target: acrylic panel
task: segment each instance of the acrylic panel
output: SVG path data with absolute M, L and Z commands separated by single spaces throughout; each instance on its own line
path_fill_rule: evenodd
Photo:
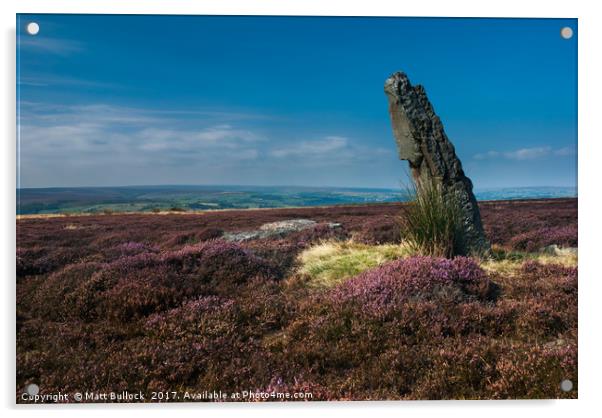
M 577 19 L 568 19 L 24 14 L 17 15 L 16 403 L 189 402 L 510 399 L 577 398 Z

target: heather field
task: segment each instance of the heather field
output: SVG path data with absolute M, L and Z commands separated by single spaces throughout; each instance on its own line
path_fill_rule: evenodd
M 22 217 L 17 220 L 17 377 L 17 403 L 27 383 L 38 383 L 41 393 L 142 391 L 150 400 L 151 393 L 256 392 L 309 393 L 302 400 L 577 398 L 577 198 L 480 202 L 485 231 L 494 247 L 491 256 L 483 259 L 460 257 L 450 259 L 422 256 L 406 246 L 400 232 L 401 204 L 150 214 L 128 214 L 46 217 Z M 267 223 L 299 219 L 316 221 L 301 230 L 239 240 L 241 232 L 259 230 Z M 559 382 L 570 378 L 575 389 L 563 393 Z

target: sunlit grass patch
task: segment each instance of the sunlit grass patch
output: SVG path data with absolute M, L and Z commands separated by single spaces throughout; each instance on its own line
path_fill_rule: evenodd
M 344 242 L 326 242 L 312 247 L 302 252 L 299 257 L 300 267 L 299 273 L 309 276 L 309 285 L 313 287 L 331 287 L 366 270 L 377 266 L 385 262 L 409 256 L 413 254 L 408 246 L 403 244 L 368 245 L 349 241 Z
M 406 243 L 397 244 L 371 245 L 359 243 L 352 241 L 329 241 L 311 247 L 302 252 L 298 258 L 300 266 L 298 272 L 305 276 L 310 287 L 331 287 L 349 278 L 386 262 L 418 254 L 414 248 Z M 576 267 L 578 259 L 576 254 L 565 253 L 558 255 L 542 253 L 532 253 L 507 250 L 498 246 L 493 246 L 490 258 L 480 260 L 479 264 L 486 272 L 509 278 L 518 276 L 524 263 L 528 261 L 534 261 L 544 264 L 556 264 L 568 267 Z
M 482 261 L 481 266 L 486 272 L 493 272 L 507 276 L 511 276 L 517 273 L 521 268 L 524 262 L 529 260 L 536 261 L 542 264 L 559 264 L 568 267 L 576 267 L 578 263 L 578 258 L 577 254 L 566 252 L 562 252 L 557 255 L 538 252 L 530 252 L 510 251 L 498 246 L 493 245 L 491 253 L 493 257 Z

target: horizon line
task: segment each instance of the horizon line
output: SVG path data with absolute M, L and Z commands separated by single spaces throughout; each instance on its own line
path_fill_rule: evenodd
M 183 183 L 179 184 L 142 184 L 90 186 L 83 185 L 79 186 L 45 186 L 23 187 L 16 187 L 16 190 L 41 189 L 82 189 L 86 188 L 90 189 L 95 188 L 124 188 L 147 187 L 237 187 L 280 188 L 316 188 L 339 189 L 366 189 L 389 190 L 396 190 L 398 188 L 377 186 L 340 186 L 322 185 L 318 186 L 314 185 L 297 185 L 285 184 L 267 185 L 253 184 L 249 185 L 239 184 L 190 184 Z M 579 185 L 544 185 L 522 186 L 497 186 L 475 187 L 473 184 L 473 190 L 502 189 L 515 189 L 538 188 L 570 188 L 577 189 Z

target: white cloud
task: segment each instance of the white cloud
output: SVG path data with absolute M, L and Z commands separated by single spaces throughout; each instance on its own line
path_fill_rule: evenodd
M 477 160 L 496 159 L 502 158 L 505 159 L 521 161 L 526 160 L 532 160 L 544 158 L 550 156 L 565 156 L 574 154 L 574 148 L 570 147 L 566 147 L 558 149 L 554 149 L 548 146 L 543 147 L 523 148 L 511 151 L 507 151 L 503 152 L 499 151 L 487 151 L 489 152 L 475 154 L 473 158 Z
M 219 149 L 219 148 L 233 150 L 245 148 L 246 144 L 262 140 L 260 136 L 250 131 L 242 129 L 236 129 L 228 125 L 219 125 L 196 130 L 178 130 L 162 128 L 151 128 L 140 131 L 134 135 L 141 150 L 154 151 L 174 150 L 184 151 L 188 150 L 192 152 L 196 150 Z
M 208 183 L 219 184 L 252 181 L 265 182 L 265 177 L 277 172 L 295 183 L 299 175 L 313 169 L 327 169 L 333 171 L 373 166 L 384 159 L 396 160 L 394 148 L 382 148 L 364 145 L 361 140 L 339 135 L 331 135 L 297 141 L 279 137 L 265 130 L 271 124 L 259 123 L 269 116 L 259 114 L 259 119 L 253 119 L 251 114 L 200 109 L 170 110 L 124 107 L 102 104 L 62 105 L 26 102 L 19 103 L 19 184 L 25 187 L 56 185 L 98 184 L 102 185 L 121 184 Z
M 277 148 L 271 151 L 271 155 L 278 158 L 294 156 L 305 157 L 313 157 L 322 155 L 346 148 L 349 142 L 347 138 L 339 136 L 327 136 L 321 139 L 310 141 L 303 141 L 285 148 Z
M 17 83 L 21 85 L 37 87 L 75 86 L 80 87 L 100 89 L 106 89 L 123 88 L 123 86 L 115 83 L 104 82 L 95 80 L 94 81 L 81 78 L 68 77 L 53 75 L 41 74 L 37 74 L 32 76 L 26 76 L 18 75 Z
M 298 172 L 305 172 L 309 169 L 343 170 L 343 167 L 367 167 L 389 158 L 395 159 L 394 147 L 386 148 L 367 146 L 358 140 L 338 135 L 329 135 L 321 138 L 296 142 L 288 141 L 286 146 L 280 145 L 268 151 L 269 161 L 281 170 L 292 170 Z
M 495 151 L 487 151 L 489 152 L 475 154 L 473 158 L 478 160 L 482 160 L 487 159 L 498 157 L 500 154 L 499 152 Z
M 541 158 L 546 156 L 551 153 L 551 147 L 535 147 L 533 148 L 524 148 L 513 151 L 507 152 L 503 154 L 506 158 L 514 160 L 529 160 Z
M 576 154 L 576 147 L 563 147 L 565 148 L 561 148 L 554 151 L 554 155 L 561 156 L 571 156 Z
M 45 36 L 40 35 L 36 36 L 21 37 L 19 40 L 18 47 L 27 50 L 38 52 L 42 52 L 64 56 L 79 52 L 84 50 L 84 45 L 80 42 L 72 40 L 45 37 Z
M 196 165 L 225 164 L 258 158 L 257 144 L 265 139 L 262 135 L 249 129 L 204 119 L 198 121 L 194 118 L 180 121 L 173 112 L 167 116 L 143 109 L 125 108 L 101 104 L 74 106 L 58 106 L 26 102 L 21 104 L 19 138 L 21 168 L 36 165 L 47 165 L 49 170 L 60 170 L 62 166 L 77 164 L 95 166 L 123 165 L 127 166 L 136 165 L 150 168 L 159 165 L 174 164 L 185 159 L 188 164 Z

